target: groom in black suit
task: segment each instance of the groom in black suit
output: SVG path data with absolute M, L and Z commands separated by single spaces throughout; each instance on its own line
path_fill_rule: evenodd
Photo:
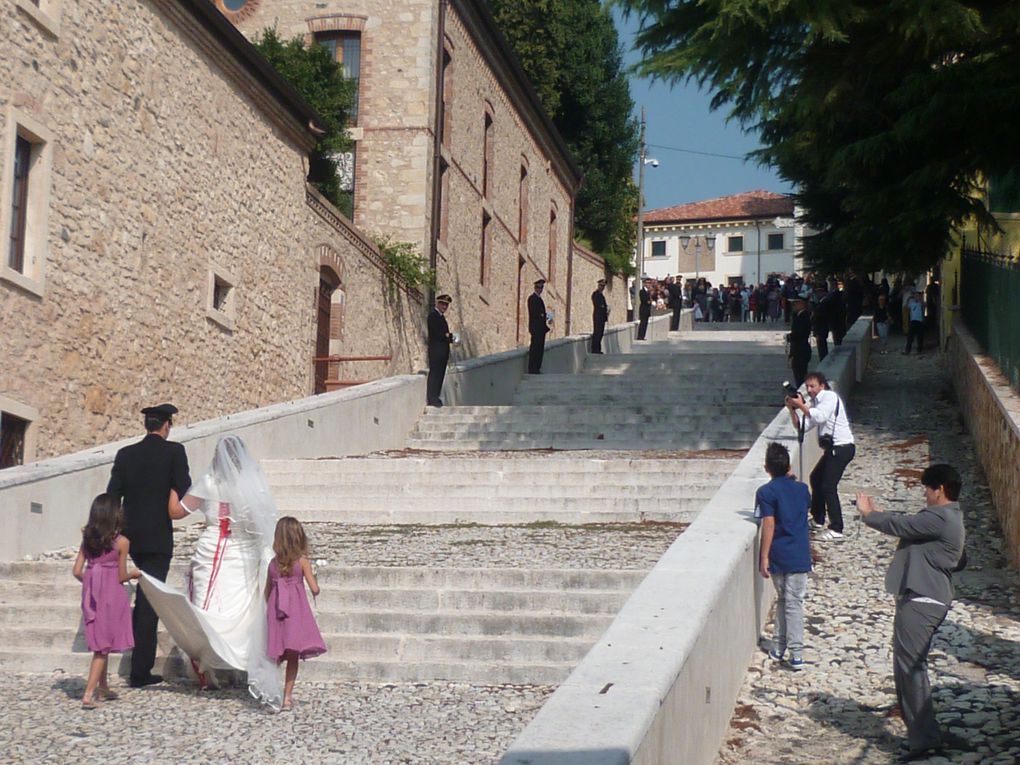
M 182 498 L 192 483 L 184 445 L 167 440 L 177 408 L 169 403 L 142 409 L 147 435 L 140 442 L 120 449 L 115 457 L 107 492 L 122 499 L 125 523 L 124 534 L 130 541 L 130 554 L 138 569 L 162 581 L 166 580 L 173 552 L 172 524 L 168 512 L 168 502 L 171 488 Z M 130 683 L 133 688 L 160 682 L 163 677 L 151 673 L 156 657 L 157 615 L 139 586 L 132 618 L 135 646 L 132 653 Z

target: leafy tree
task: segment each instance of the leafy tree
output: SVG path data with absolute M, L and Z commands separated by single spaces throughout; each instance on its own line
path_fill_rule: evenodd
M 310 157 L 309 182 L 346 214 L 350 215 L 351 207 L 350 194 L 341 190 L 338 175 L 337 156 L 350 150 L 351 144 L 346 128 L 354 100 L 354 84 L 343 77 L 342 70 L 324 46 L 314 44 L 306 48 L 300 35 L 287 42 L 280 39 L 275 29 L 266 29 L 253 41 L 255 46 L 275 69 L 285 78 L 319 115 L 324 134 L 318 141 Z
M 620 42 L 609 11 L 600 0 L 489 0 L 494 16 L 518 56 L 541 101 L 585 176 L 576 202 L 575 221 L 577 235 L 605 257 L 611 269 L 617 272 L 629 270 L 635 239 L 633 220 L 636 209 L 637 192 L 632 176 L 638 148 L 638 127 L 632 116 L 633 104 L 623 67 Z
M 671 81 L 693 80 L 714 92 L 713 107 L 729 106 L 733 118 L 760 134 L 764 148 L 755 155 L 797 186 L 805 221 L 823 232 L 805 243 L 805 257 L 823 270 L 837 271 L 851 265 L 864 270 L 917 270 L 929 267 L 948 249 L 953 228 L 970 219 L 996 226 L 985 207 L 981 178 L 1020 165 L 1020 144 L 1011 130 L 1020 113 L 1020 4 L 1006 0 L 826 0 L 810 3 L 787 0 L 618 0 L 643 20 L 639 43 L 646 55 L 641 71 Z

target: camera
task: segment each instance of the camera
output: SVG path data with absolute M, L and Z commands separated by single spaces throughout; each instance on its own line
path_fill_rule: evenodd
M 782 384 L 782 387 L 786 396 L 790 398 L 801 398 L 801 395 L 795 386 L 788 381 L 784 381 Z

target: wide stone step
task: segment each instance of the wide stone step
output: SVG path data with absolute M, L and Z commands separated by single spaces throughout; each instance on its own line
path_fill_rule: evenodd
M 401 635 L 439 635 L 447 637 L 527 637 L 531 636 L 588 638 L 594 641 L 609 625 L 613 616 L 563 613 L 446 611 L 434 612 L 411 609 L 359 610 L 336 603 L 335 609 L 320 601 L 316 609 L 316 620 L 322 632 L 348 635 L 367 634 L 374 636 Z M 65 640 L 74 631 L 80 629 L 81 609 L 73 603 L 31 603 L 0 606 L 0 625 L 6 647 L 29 648 L 33 643 L 18 643 L 28 635 L 30 640 L 34 629 L 50 629 L 63 630 Z
M 617 449 L 622 450 L 671 450 L 689 452 L 695 451 L 748 450 L 754 442 L 755 437 L 720 439 L 716 438 L 658 439 L 608 439 L 565 437 L 553 437 L 509 439 L 462 438 L 459 434 L 449 433 L 444 437 L 410 438 L 407 443 L 408 447 L 425 451 L 500 451 L 552 449 L 565 451 Z
M 393 458 L 359 457 L 306 460 L 267 460 L 262 463 L 263 471 L 272 482 L 292 481 L 296 476 L 334 476 L 338 479 L 364 481 L 368 475 L 374 480 L 388 480 L 404 476 L 416 483 L 432 479 L 444 485 L 462 480 L 469 483 L 484 478 L 514 480 L 516 476 L 526 476 L 531 483 L 556 483 L 575 474 L 605 476 L 622 474 L 629 477 L 635 474 L 657 475 L 666 470 L 672 477 L 717 475 L 723 470 L 733 470 L 740 460 L 723 458 L 707 459 L 653 459 L 631 458 L 622 453 L 618 458 L 580 458 L 548 455 L 546 459 L 532 459 L 489 457 L 426 457 L 404 456 Z
M 316 568 L 316 576 L 322 589 L 369 588 L 386 588 L 436 590 L 493 590 L 582 591 L 633 590 L 645 576 L 644 571 L 603 569 L 596 570 L 534 568 L 451 568 L 338 566 L 327 565 Z M 78 587 L 70 576 L 70 561 L 20 561 L 16 562 L 0 562 L 0 579 L 33 587 L 38 584 L 61 584 L 69 582 Z M 187 569 L 187 563 L 175 560 L 168 579 L 172 583 L 182 581 Z
M 636 492 L 677 500 L 710 498 L 718 488 L 719 482 L 705 483 L 672 482 L 654 487 L 644 486 L 639 478 L 627 483 L 618 480 L 608 485 L 585 481 L 583 477 L 569 476 L 560 485 L 529 485 L 524 478 L 514 482 L 489 482 L 481 480 L 473 484 L 437 485 L 425 489 L 413 482 L 369 485 L 348 483 L 343 485 L 324 478 L 313 483 L 305 483 L 283 487 L 275 482 L 270 484 L 278 503 L 285 500 L 291 503 L 307 498 L 318 498 L 325 492 L 342 491 L 342 500 L 354 506 L 364 500 L 371 502 L 404 501 L 429 503 L 437 499 L 444 501 L 460 498 L 497 500 L 508 499 L 542 499 L 559 500 L 563 499 L 608 500 L 619 498 L 633 498 Z
M 511 430 L 523 428 L 539 428 L 548 432 L 579 430 L 602 432 L 609 430 L 631 430 L 638 429 L 667 432 L 680 431 L 709 432 L 747 429 L 761 423 L 766 424 L 772 420 L 776 413 L 773 407 L 766 408 L 741 405 L 736 411 L 722 415 L 685 418 L 679 413 L 668 418 L 640 412 L 621 414 L 601 420 L 596 418 L 584 418 L 566 413 L 536 414 L 529 412 L 494 414 L 496 413 L 465 413 L 453 411 L 424 417 L 418 423 L 418 430 L 426 430 L 453 425 L 461 426 L 466 425 L 501 427 Z
M 606 410 L 596 405 L 534 405 L 520 406 L 512 405 L 490 406 L 450 406 L 439 409 L 430 409 L 422 421 L 456 415 L 504 416 L 511 415 L 523 418 L 528 417 L 543 419 L 554 417 L 565 418 L 587 416 L 599 413 L 600 417 L 599 422 L 611 422 L 613 417 L 624 417 L 633 415 L 646 416 L 675 416 L 678 406 L 672 404 L 658 407 L 641 405 L 636 402 Z M 686 421 L 715 421 L 718 417 L 728 415 L 724 412 L 682 412 Z M 771 409 L 777 412 L 782 405 L 781 401 Z M 601 419 L 603 414 L 607 419 Z
M 369 682 L 424 682 L 441 680 L 485 684 L 558 684 L 568 676 L 576 662 L 473 661 L 457 660 L 408 662 L 402 659 L 352 661 L 335 654 L 328 653 L 301 665 L 302 681 L 331 682 L 358 680 Z M 0 650 L 0 667 L 7 671 L 46 674 L 58 672 L 84 676 L 87 672 L 89 652 Z M 186 658 L 175 651 L 171 656 L 157 656 L 154 671 L 170 678 L 185 677 L 189 670 Z M 123 677 L 127 676 L 130 670 L 129 655 L 114 655 L 110 658 L 110 671 Z
M 449 611 L 527 612 L 587 615 L 611 615 L 616 613 L 628 597 L 630 590 L 573 591 L 501 590 L 479 589 L 445 590 L 346 587 L 323 590 L 317 598 L 318 610 L 418 610 L 424 612 Z M 80 608 L 81 588 L 77 582 L 35 584 L 29 587 L 24 582 L 0 582 L 0 626 L 6 624 L 4 607 L 25 608 L 34 615 L 52 606 L 70 606 L 76 610 Z

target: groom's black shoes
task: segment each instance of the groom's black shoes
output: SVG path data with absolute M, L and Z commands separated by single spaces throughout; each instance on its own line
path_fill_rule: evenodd
M 156 674 L 148 674 L 150 675 L 138 678 L 134 677 L 130 677 L 129 684 L 131 688 L 139 688 L 163 682 L 163 676 Z

